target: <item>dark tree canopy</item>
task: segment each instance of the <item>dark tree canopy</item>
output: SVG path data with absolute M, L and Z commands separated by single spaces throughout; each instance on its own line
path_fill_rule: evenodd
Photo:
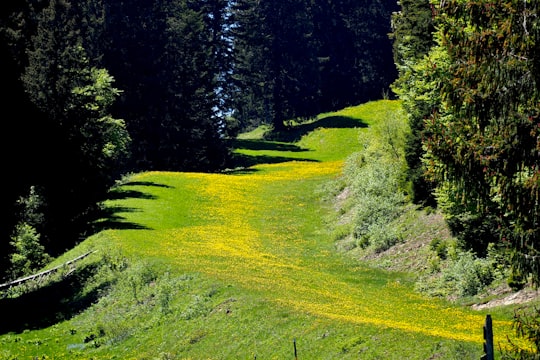
M 392 46 L 388 37 L 391 13 L 398 8 L 394 2 L 373 0 L 368 2 L 346 1 L 269 1 L 239 0 L 234 2 L 233 10 L 234 54 L 232 77 L 235 86 L 233 100 L 233 115 L 246 127 L 263 123 L 271 124 L 277 129 L 283 129 L 285 120 L 309 118 L 321 113 L 381 97 L 395 79 L 396 71 L 392 56 Z
M 438 97 L 415 97 L 417 85 L 416 81 L 426 75 L 417 71 L 413 68 L 422 58 L 426 56 L 435 44 L 433 33 L 435 29 L 434 22 L 434 8 L 428 0 L 401 0 L 401 10 L 393 15 L 392 19 L 393 25 L 392 37 L 393 41 L 394 60 L 398 71 L 398 77 L 393 86 L 394 91 L 398 94 L 403 101 L 403 105 L 408 115 L 411 131 L 406 142 L 406 158 L 408 166 L 408 178 L 411 183 L 411 191 L 413 199 L 416 203 L 433 206 L 435 202 L 433 195 L 433 184 L 425 179 L 423 175 L 425 170 L 421 160 L 423 152 L 424 122 L 433 112 L 437 106 Z

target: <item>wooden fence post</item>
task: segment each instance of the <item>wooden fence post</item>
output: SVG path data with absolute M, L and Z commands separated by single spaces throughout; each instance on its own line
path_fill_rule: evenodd
M 485 324 L 483 328 L 484 345 L 484 354 L 481 358 L 481 360 L 494 360 L 494 350 L 493 337 L 492 320 L 491 315 L 487 314 Z

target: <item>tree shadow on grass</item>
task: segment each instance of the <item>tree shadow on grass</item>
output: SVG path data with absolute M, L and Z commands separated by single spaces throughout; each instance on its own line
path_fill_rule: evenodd
M 298 152 L 304 152 L 309 150 L 296 145 L 280 142 L 259 140 L 241 139 L 237 139 L 233 141 L 232 146 L 237 149 L 257 150 L 266 151 L 275 151 Z
M 151 230 L 147 227 L 136 223 L 125 221 L 125 217 L 118 214 L 123 213 L 130 213 L 138 211 L 138 209 L 124 206 L 108 206 L 100 209 L 93 218 L 91 234 L 94 234 L 104 230 L 123 230 L 136 229 Z M 155 200 L 157 197 L 139 190 L 130 189 L 125 187 L 132 186 L 137 186 L 158 187 L 171 188 L 171 186 L 152 182 L 133 181 L 125 183 L 123 186 L 113 188 L 108 194 L 106 200 L 139 199 Z
M 233 155 L 233 164 L 236 169 L 241 169 L 242 173 L 253 172 L 258 171 L 255 169 L 246 169 L 252 167 L 256 165 L 265 164 L 274 164 L 287 162 L 294 161 L 300 161 L 317 162 L 317 160 L 310 159 L 306 158 L 298 158 L 278 156 L 260 155 L 252 155 L 240 154 L 238 153 Z M 227 171 L 224 173 L 232 173 L 231 171 Z M 240 172 L 236 171 L 233 173 L 237 174 Z
M 96 273 L 99 267 L 98 263 L 92 263 L 80 267 L 69 276 L 14 298 L 0 298 L 0 310 L 4 315 L 8 314 L 11 316 L 3 316 L 0 326 L 0 335 L 13 332 L 20 333 L 26 330 L 34 330 L 46 328 L 62 321 L 68 320 L 86 309 L 99 298 L 102 289 L 106 288 L 111 283 L 103 282 L 90 291 L 84 291 L 84 285 L 87 279 Z
M 328 116 L 315 121 L 294 126 L 287 127 L 284 131 L 276 132 L 272 132 L 266 135 L 264 140 L 236 139 L 231 141 L 231 147 L 235 149 L 241 149 L 257 151 L 306 152 L 310 151 L 295 144 L 298 141 L 305 135 L 319 128 L 366 128 L 368 125 L 360 119 L 343 116 Z M 232 167 L 242 171 L 255 165 L 264 164 L 272 164 L 293 161 L 317 161 L 312 159 L 283 156 L 259 155 L 251 155 L 235 153 L 232 159 Z M 236 171 L 228 171 L 225 173 L 239 173 Z
M 292 143 L 298 141 L 307 134 L 319 128 L 331 128 L 335 129 L 342 128 L 366 128 L 368 125 L 360 119 L 344 116 L 328 116 L 315 121 L 294 126 L 289 126 L 283 131 L 277 132 L 273 132 L 268 136 L 268 140 Z

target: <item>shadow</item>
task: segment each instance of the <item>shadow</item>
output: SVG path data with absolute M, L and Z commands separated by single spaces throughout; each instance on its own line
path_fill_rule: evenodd
M 288 127 L 282 131 L 272 133 L 268 136 L 267 140 L 286 142 L 292 143 L 300 140 L 305 135 L 313 131 L 318 128 L 366 128 L 368 125 L 360 119 L 343 116 L 328 116 L 312 122 Z
M 42 329 L 63 321 L 70 319 L 96 302 L 104 288 L 110 285 L 109 283 L 102 283 L 89 292 L 84 290 L 85 279 L 91 278 L 98 271 L 98 263 L 93 263 L 81 267 L 68 277 L 15 298 L 6 298 L 0 299 L 0 311 L 4 314 L 10 314 L 10 316 L 3 316 L 0 326 L 0 335 L 12 332 L 20 333 L 26 330 L 33 330 Z
M 150 199 L 154 199 L 158 198 L 153 195 L 147 194 L 140 191 L 125 189 L 120 189 L 116 188 L 112 190 L 111 190 L 108 195 L 107 200 L 118 200 L 130 198 Z
M 256 165 L 265 164 L 274 164 L 287 162 L 294 161 L 299 161 L 318 162 L 317 160 L 302 158 L 285 157 L 279 156 L 257 155 L 233 154 L 233 161 L 235 168 L 249 168 Z M 241 169 L 245 172 L 248 171 L 252 172 L 257 170 L 247 169 Z M 233 173 L 237 174 L 240 172 L 235 172 Z
M 122 187 L 116 187 L 111 190 L 108 195 L 107 200 L 114 200 L 130 198 L 151 199 L 156 199 L 156 197 L 152 195 L 136 190 L 126 189 L 125 186 L 142 186 L 153 187 L 172 188 L 171 186 L 163 184 L 159 184 L 154 182 L 140 181 L 132 181 L 123 184 Z
M 226 169 L 221 172 L 225 175 L 243 175 L 252 174 L 260 171 L 260 170 L 252 168 L 244 168 L 246 167 L 239 166 L 239 167 L 232 169 Z
M 231 147 L 235 149 L 244 149 L 249 150 L 295 152 L 307 152 L 310 150 L 293 144 L 298 141 L 305 135 L 319 128 L 366 128 L 368 125 L 360 119 L 343 116 L 328 116 L 315 121 L 287 127 L 284 131 L 273 132 L 265 136 L 265 140 L 259 140 L 237 139 L 231 141 Z M 312 159 L 287 157 L 281 156 L 257 155 L 249 155 L 234 153 L 232 160 L 233 168 L 240 169 L 244 169 L 238 171 L 245 171 L 246 168 L 261 164 L 272 164 L 293 161 L 317 161 Z M 231 171 L 226 173 L 232 173 L 237 174 L 241 172 Z
M 133 230 L 137 229 L 144 230 L 151 230 L 150 228 L 136 223 L 125 221 L 125 218 L 117 214 L 120 213 L 129 213 L 138 211 L 137 209 L 128 207 L 118 206 L 110 206 L 99 209 L 91 219 L 91 228 L 87 236 L 97 233 L 104 230 Z M 104 201 L 110 200 L 141 199 L 154 200 L 158 197 L 138 190 L 128 189 L 124 188 L 127 186 L 148 186 L 168 188 L 172 188 L 171 186 L 163 184 L 159 184 L 152 182 L 132 181 L 134 182 L 128 182 L 119 187 L 115 187 L 109 191 Z
M 143 186 L 154 187 L 169 188 L 173 188 L 172 186 L 164 184 L 159 184 L 154 182 L 144 181 L 132 181 L 124 184 L 124 185 L 133 186 Z
M 93 232 L 96 233 L 105 230 L 133 230 L 137 229 L 148 230 L 152 230 L 145 226 L 138 224 L 130 222 L 125 221 L 125 218 L 116 214 L 121 213 L 130 213 L 139 211 L 138 209 L 118 206 L 108 206 L 100 211 L 100 215 L 98 219 L 93 222 Z
M 308 151 L 308 149 L 302 148 L 296 145 L 290 144 L 267 141 L 259 140 L 251 140 L 237 139 L 233 141 L 232 146 L 237 149 L 255 150 L 276 151 L 301 152 Z

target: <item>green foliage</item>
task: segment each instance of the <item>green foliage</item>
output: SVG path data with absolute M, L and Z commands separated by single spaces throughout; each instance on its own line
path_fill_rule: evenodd
M 448 252 L 449 251 L 448 246 L 449 246 L 448 242 L 440 239 L 441 238 L 436 237 L 431 240 L 430 244 L 430 248 L 436 255 L 439 259 L 444 260 L 447 258 Z
M 376 251 L 382 251 L 400 241 L 397 229 L 391 224 L 401 213 L 405 201 L 405 197 L 398 187 L 398 181 L 400 168 L 390 165 L 384 166 L 384 164 L 370 165 L 369 159 L 367 164 L 361 167 L 352 174 L 354 181 L 352 185 L 353 196 L 357 204 L 354 210 L 354 236 L 358 241 L 359 245 L 364 248 L 371 246 Z
M 538 17 L 538 4 L 525 1 L 477 2 L 449 1 L 444 4 L 439 17 L 443 49 L 447 54 L 449 61 L 445 75 L 437 85 L 442 95 L 442 110 L 426 123 L 430 135 L 426 139 L 428 166 L 436 181 L 449 183 L 461 205 L 475 217 L 488 219 L 488 232 L 500 234 L 501 240 L 515 252 L 513 261 L 521 267 L 524 273 L 531 273 L 535 282 L 540 274 L 538 264 L 533 259 L 538 259 L 536 245 L 540 236 L 538 223 L 540 218 L 538 165 L 539 157 L 538 131 L 539 95 L 536 78 L 537 69 Z M 499 229 L 495 230 L 492 219 L 496 219 Z
M 447 260 L 444 267 L 435 269 L 438 273 L 424 276 L 417 282 L 416 287 L 418 291 L 428 294 L 432 296 L 449 297 L 456 296 L 460 298 L 472 297 L 479 294 L 492 284 L 500 275 L 493 260 L 489 258 L 479 258 L 470 252 L 464 252 L 459 250 L 452 255 Z M 440 251 L 441 249 L 435 249 Z
M 463 203 L 455 188 L 449 183 L 441 183 L 435 192 L 439 208 L 444 214 L 447 223 L 454 236 L 458 238 L 460 242 L 460 247 L 467 250 L 471 250 L 480 257 L 486 256 L 489 245 L 498 242 L 499 236 L 498 222 L 496 217 L 489 212 L 483 213 L 479 213 L 477 208 Z
M 31 274 L 35 271 L 41 268 L 50 261 L 50 258 L 45 251 L 45 247 L 40 244 L 40 236 L 33 227 L 25 223 L 22 223 L 16 227 L 15 232 L 10 243 L 13 247 L 13 251 L 10 256 L 12 277 L 15 278 Z
M 507 283 L 510 288 L 514 291 L 518 291 L 523 289 L 528 282 L 527 276 L 523 274 L 517 269 L 511 269 L 510 273 L 507 279 Z
M 18 203 L 19 208 L 18 223 L 11 238 L 10 244 L 12 248 L 10 253 L 11 277 L 15 278 L 31 274 L 45 265 L 51 260 L 40 240 L 40 236 L 37 229 L 43 226 L 44 217 L 43 210 L 43 200 L 41 196 L 34 186 L 32 186 L 27 196 L 19 198 Z
M 85 125 L 82 131 L 87 131 L 85 137 L 94 141 L 100 146 L 97 150 L 93 160 L 98 163 L 102 162 L 104 167 L 113 160 L 121 159 L 128 153 L 129 145 L 131 140 L 126 128 L 124 120 L 114 119 L 108 112 L 116 99 L 122 92 L 112 86 L 114 79 L 105 69 L 91 68 L 88 75 L 88 84 L 84 86 L 75 87 L 72 91 L 79 105 L 88 111 L 88 117 Z M 84 147 L 89 148 L 91 147 L 83 143 Z M 96 136 L 96 132 L 100 135 Z M 94 129 L 90 126 L 93 125 Z
M 518 338 L 517 342 L 508 339 L 508 344 L 504 344 L 508 347 L 502 351 L 501 359 L 508 360 L 535 360 L 540 359 L 540 309 L 536 306 L 529 308 L 525 308 L 525 307 L 514 309 L 513 326 Z
M 371 133 L 362 133 L 359 140 L 363 146 L 363 150 L 348 157 L 344 170 L 344 180 L 350 192 L 350 197 L 354 201 L 350 204 L 353 221 L 353 236 L 356 240 L 356 245 L 362 248 L 369 248 L 376 252 L 384 251 L 402 240 L 399 229 L 394 222 L 404 211 L 407 197 L 404 192 L 403 181 L 404 160 L 403 145 L 408 129 L 399 113 L 387 113 L 387 117 L 374 125 Z
M 392 85 L 393 90 L 403 102 L 403 106 L 407 113 L 409 124 L 411 130 L 406 139 L 405 153 L 408 167 L 407 174 L 408 180 L 411 184 L 411 195 L 416 203 L 433 206 L 432 184 L 425 179 L 422 161 L 423 152 L 424 120 L 432 114 L 438 106 L 439 95 L 434 91 L 437 74 L 433 74 L 439 65 L 433 54 L 429 55 L 431 50 L 436 44 L 433 34 L 435 30 L 433 9 L 428 0 L 405 0 L 400 2 L 401 8 L 399 12 L 395 12 L 392 17 L 393 30 L 392 32 L 394 59 L 398 72 L 398 77 Z
M 490 243 L 501 242 L 514 251 L 512 260 L 521 273 L 532 273 L 536 279 L 539 268 L 534 259 L 538 259 L 535 248 L 539 236 L 538 165 L 538 94 L 537 83 L 538 55 L 536 51 L 539 31 L 538 20 L 538 4 L 525 1 L 506 1 L 494 3 L 490 1 L 461 1 L 455 0 L 431 5 L 431 18 L 438 31 L 430 38 L 436 41 L 431 44 L 425 30 L 413 32 L 422 29 L 417 20 L 428 14 L 426 2 L 405 1 L 402 5 L 402 12 L 395 15 L 395 55 L 400 75 L 393 87 L 402 100 L 410 120 L 412 132 L 408 142 L 407 156 L 414 197 L 436 185 L 437 202 L 444 212 L 449 225 L 465 249 L 484 257 Z

